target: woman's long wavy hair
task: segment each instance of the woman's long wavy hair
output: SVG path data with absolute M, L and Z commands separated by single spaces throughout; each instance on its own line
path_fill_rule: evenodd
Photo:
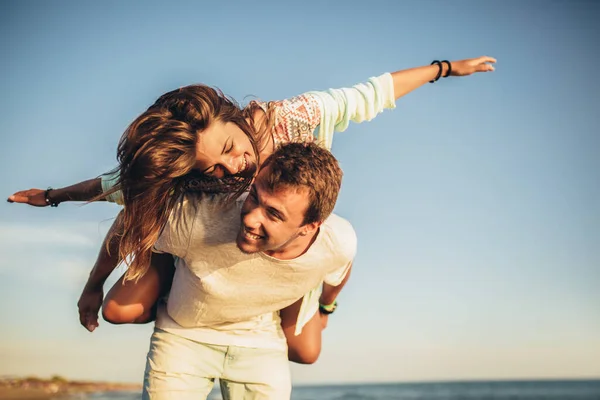
M 259 162 L 259 148 L 264 140 L 265 134 L 257 134 L 254 128 L 253 116 L 259 105 L 252 101 L 246 109 L 241 109 L 236 102 L 217 90 L 204 85 L 191 85 L 164 94 L 145 112 L 132 122 L 120 139 L 117 152 L 120 176 L 116 186 L 104 194 L 105 196 L 118 190 L 122 191 L 124 206 L 121 231 L 114 234 L 120 235 L 119 256 L 128 266 L 124 281 L 137 280 L 145 274 L 149 268 L 152 248 L 172 212 L 182 199 L 182 193 L 186 191 L 198 191 L 210 193 L 229 193 L 228 200 L 234 199 L 249 187 L 252 177 L 231 176 L 220 179 L 209 177 L 194 170 L 198 138 L 214 121 L 231 122 L 239 126 L 249 138 Z M 258 130 L 267 133 L 264 122 Z M 269 119 L 270 111 L 265 120 Z

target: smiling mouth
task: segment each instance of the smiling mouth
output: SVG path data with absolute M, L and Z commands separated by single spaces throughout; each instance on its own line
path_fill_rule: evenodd
M 248 162 L 246 158 L 246 155 L 243 155 L 243 161 L 242 165 L 239 169 L 237 174 L 243 174 L 246 170 L 248 167 Z
M 244 227 L 243 228 L 243 233 L 244 237 L 248 239 L 253 241 L 257 241 L 265 238 L 264 237 L 264 236 L 257 235 L 249 231 L 248 228 Z
M 255 175 L 257 170 L 257 166 L 249 157 L 249 155 L 245 154 L 244 156 L 244 160 L 242 166 L 239 171 L 236 175 L 246 178 L 253 178 Z

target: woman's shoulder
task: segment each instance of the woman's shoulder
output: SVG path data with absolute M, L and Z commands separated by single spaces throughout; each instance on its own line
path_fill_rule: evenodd
M 316 98 L 308 93 L 290 98 L 269 103 L 269 107 L 273 110 L 274 119 L 273 124 L 273 130 L 275 139 L 278 145 L 289 142 L 310 142 L 314 141 L 313 133 L 315 129 L 321 122 L 321 109 L 320 104 Z

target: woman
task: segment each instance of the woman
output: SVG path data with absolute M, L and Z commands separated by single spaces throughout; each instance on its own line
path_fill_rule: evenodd
M 350 119 L 356 122 L 371 119 L 384 108 L 394 108 L 394 100 L 429 82 L 441 77 L 470 75 L 476 72 L 493 71 L 494 59 L 489 56 L 453 62 L 437 62 L 432 65 L 399 71 L 371 79 L 367 85 L 358 85 L 350 89 L 309 93 L 284 101 L 265 104 L 254 102 L 242 110 L 220 93 L 204 86 L 195 85 L 167 93 L 131 124 L 122 137 L 118 147 L 119 174 L 91 180 L 66 188 L 48 191 L 33 189 L 16 193 L 7 200 L 38 206 L 54 205 L 67 200 L 97 200 L 103 198 L 124 203 L 125 207 L 111 228 L 78 304 L 81 323 L 91 331 L 97 326 L 97 315 L 102 302 L 102 284 L 121 259 L 130 266 L 119 282 L 112 288 L 104 302 L 103 315 L 109 321 L 115 323 L 143 323 L 151 319 L 153 306 L 159 295 L 169 287 L 170 271 L 166 268 L 150 268 L 151 249 L 183 191 L 194 190 L 231 193 L 233 199 L 246 189 L 261 162 L 283 142 L 316 140 L 311 133 L 319 125 L 317 140 L 329 149 L 333 131 L 344 131 Z M 303 348 L 321 348 L 310 344 L 320 340 L 321 319 L 313 318 L 300 338 L 287 335 L 291 355 L 302 353 Z M 282 324 L 297 319 L 297 303 L 282 311 Z M 295 361 L 305 361 L 315 357 L 299 357 Z

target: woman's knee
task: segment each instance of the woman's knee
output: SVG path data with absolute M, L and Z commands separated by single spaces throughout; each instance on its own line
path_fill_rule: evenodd
M 152 321 L 154 318 L 154 314 L 152 310 L 147 310 L 139 304 L 131 305 L 122 305 L 113 300 L 108 299 L 104 303 L 102 309 L 102 316 L 105 321 L 112 324 L 145 323 Z
M 314 364 L 318 359 L 320 355 L 321 351 L 321 343 L 305 343 L 297 348 L 289 347 L 288 352 L 288 357 L 290 361 L 301 364 Z

